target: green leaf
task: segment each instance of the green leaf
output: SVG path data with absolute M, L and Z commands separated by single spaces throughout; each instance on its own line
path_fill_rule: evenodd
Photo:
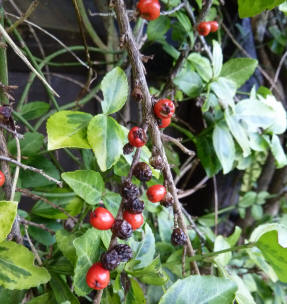
M 241 87 L 251 76 L 254 72 L 258 64 L 258 61 L 254 59 L 250 58 L 233 58 L 228 61 L 223 65 L 222 70 L 220 76 L 227 78 L 231 80 L 235 83 L 237 88 Z
M 248 137 L 246 131 L 240 123 L 235 114 L 231 114 L 229 109 L 226 109 L 225 114 L 225 119 L 229 129 L 243 151 L 243 157 L 247 157 L 251 152 Z
M 10 232 L 17 214 L 17 209 L 18 203 L 13 201 L 0 201 L 0 243 L 4 240 L 5 240 L 7 236 Z
M 171 216 L 169 211 L 165 209 L 162 209 L 160 213 L 157 215 L 157 219 L 159 232 L 160 237 L 162 241 L 170 242 L 172 230 L 173 228 L 173 219 Z
M 153 21 L 149 22 L 147 28 L 147 32 L 148 40 L 153 41 L 164 40 L 164 37 L 167 32 L 170 28 L 170 18 L 167 16 L 160 16 L 160 17 Z
M 63 229 L 56 231 L 56 238 L 57 244 L 59 248 L 65 257 L 74 265 L 76 261 L 76 251 L 74 246 L 73 245 L 73 241 L 75 240 L 76 236 L 75 234 L 67 231 L 68 230 Z
M 223 56 L 221 47 L 219 43 L 215 40 L 212 41 L 213 45 L 212 63 L 213 71 L 213 77 L 216 78 L 219 76 L 222 68 L 223 60 Z
M 239 226 L 236 226 L 234 232 L 228 237 L 226 239 L 230 246 L 231 247 L 235 246 L 240 237 L 242 230 Z
M 213 146 L 211 133 L 210 132 L 208 133 L 203 133 L 198 136 L 196 142 L 196 147 L 198 156 L 203 166 L 208 177 L 211 177 L 218 173 L 221 168 L 221 165 L 217 157 Z
M 212 72 L 212 68 L 210 63 L 208 59 L 204 57 L 197 53 L 191 53 L 187 58 L 189 62 L 191 62 L 196 71 L 205 82 L 209 82 L 211 79 L 213 75 Z
M 53 150 L 61 148 L 69 147 L 74 148 L 85 148 L 89 150 L 90 146 L 87 140 L 87 127 L 89 123 L 92 118 L 92 115 L 87 113 L 75 111 L 61 111 L 56 113 L 49 118 L 47 122 L 48 144 L 48 150 Z
M 184 303 L 193 304 L 229 304 L 233 302 L 237 288 L 235 283 L 230 280 L 222 278 L 211 276 L 196 276 L 191 276 L 181 280 L 177 280 L 174 284 L 170 286 L 159 302 L 159 304 L 180 304 Z
M 144 295 L 144 293 L 141 287 L 137 282 L 136 280 L 132 279 L 130 279 L 130 287 L 125 297 L 125 304 L 144 304 L 146 303 Z
M 57 302 L 58 303 L 63 303 L 66 301 L 71 304 L 80 304 L 80 303 L 76 296 L 71 292 L 70 288 L 66 282 L 58 275 L 54 273 L 51 274 L 52 278 L 50 282 L 50 285 L 52 289 L 52 291 Z
M 189 69 L 184 68 L 173 80 L 174 84 L 188 96 L 191 97 L 197 97 L 200 93 L 202 87 L 202 83 L 201 79 L 197 73 Z
M 239 207 L 246 208 L 247 208 L 253 205 L 256 201 L 257 193 L 253 191 L 248 191 L 250 192 L 245 193 L 243 197 L 239 200 Z
M 124 133 L 120 125 L 112 118 L 102 114 L 101 114 L 94 117 L 89 124 L 88 129 L 88 140 L 90 144 L 97 159 L 98 164 L 101 170 L 105 171 L 113 166 L 119 159 L 122 153 L 123 144 L 123 140 L 125 139 Z
M 122 199 L 119 193 L 109 192 L 111 191 L 106 191 L 102 198 L 104 204 L 107 209 L 116 217 L 120 204 Z
M 229 106 L 233 107 L 234 103 L 233 99 L 235 95 L 236 91 L 236 84 L 231 80 L 227 78 L 223 77 L 219 77 L 216 81 L 212 82 L 210 86 L 212 91 L 215 93 L 219 100 L 219 102 L 224 108 L 228 108 L 226 107 Z
M 286 0 L 238 0 L 239 12 L 240 19 L 241 18 L 251 17 L 256 15 L 259 14 L 265 10 L 270 10 L 284 2 Z
M 74 283 L 75 291 L 78 296 L 83 296 L 91 292 L 92 290 L 86 283 L 86 274 L 88 270 L 94 263 L 98 261 L 101 253 L 100 249 L 101 245 L 101 231 L 97 230 L 93 228 L 89 228 L 85 233 L 85 234 L 80 237 L 76 238 L 73 242 L 75 249 L 76 247 L 77 260 L 74 272 Z
M 214 244 L 214 252 L 219 251 L 230 248 L 230 244 L 225 239 L 223 236 L 220 235 L 216 237 Z M 228 252 L 217 255 L 214 259 L 214 260 L 222 266 L 226 266 L 230 261 L 232 257 L 232 253 L 231 252 Z
M 235 147 L 233 139 L 227 127 L 224 123 L 218 123 L 217 125 L 216 123 L 213 133 L 213 145 L 217 156 L 223 168 L 223 173 L 225 174 L 231 171 L 233 167 L 233 165 L 235 158 Z
M 0 287 L 0 303 L 11 304 L 22 303 L 22 300 L 26 292 L 27 291 L 21 290 L 13 290 L 13 291 Z M 45 303 L 41 302 L 42 303 L 33 303 L 36 304 L 47 304 L 49 303 Z M 28 304 L 28 302 L 26 302 L 27 304 Z
M 101 83 L 101 89 L 103 93 L 104 99 L 101 103 L 102 109 L 104 114 L 111 114 L 116 112 L 120 110 L 124 105 L 127 99 L 128 93 L 128 83 L 126 75 L 124 71 L 120 67 L 116 67 L 108 73 L 107 73 Z
M 275 159 L 277 168 L 281 168 L 287 165 L 287 160 L 286 155 L 281 145 L 279 137 L 275 134 L 273 134 L 271 141 L 271 143 L 269 140 L 267 141 L 270 147 L 272 153 Z
M 287 227 L 283 225 L 278 224 L 268 224 L 262 225 L 256 228 L 251 234 L 250 241 L 256 242 L 256 245 L 260 250 L 266 261 L 271 265 L 278 277 L 280 281 L 286 283 L 287 281 Z
M 50 276 L 47 270 L 43 267 L 39 267 L 34 265 L 34 255 L 25 247 L 16 243 L 9 241 L 3 241 L 0 245 L 0 285 L 8 289 L 27 289 L 38 286 L 38 285 L 47 283 L 50 279 Z
M 39 101 L 34 101 L 36 102 L 30 102 L 24 105 L 21 112 L 22 116 L 27 120 L 32 120 L 38 118 L 47 113 L 50 107 L 50 106 L 48 103 Z
M 262 219 L 263 215 L 263 210 L 262 206 L 256 204 L 252 206 L 251 209 L 251 214 L 255 220 L 259 220 Z
M 62 178 L 70 187 L 74 192 L 89 204 L 93 205 L 98 204 L 104 190 L 104 182 L 101 176 L 98 172 L 90 170 L 78 170 L 71 172 L 66 172 L 62 174 Z
M 53 297 L 52 293 L 48 292 L 50 293 L 46 292 L 48 293 L 45 293 L 37 297 L 35 297 L 31 300 L 28 302 L 25 303 L 27 304 L 54 304 L 56 303 L 54 298 Z

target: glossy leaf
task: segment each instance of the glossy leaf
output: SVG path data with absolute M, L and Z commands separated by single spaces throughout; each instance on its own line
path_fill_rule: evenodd
M 233 99 L 235 95 L 236 91 L 236 84 L 231 80 L 227 78 L 223 77 L 219 77 L 216 81 L 212 82 L 210 86 L 212 91 L 215 93 L 219 100 L 219 102 L 224 108 L 228 108 L 226 107 L 229 106 L 233 107 L 234 103 Z
M 23 105 L 21 113 L 23 117 L 27 120 L 32 120 L 38 118 L 47 113 L 50 107 L 50 105 L 46 102 L 36 101 L 34 102 L 30 102 L 24 105 Z
M 17 209 L 18 203 L 13 201 L 0 201 L 0 243 L 4 240 L 6 239 L 12 228 L 15 219 L 17 214 Z
M 98 203 L 102 195 L 104 188 L 104 182 L 101 176 L 98 172 L 91 170 L 79 170 L 71 172 L 66 172 L 62 174 L 62 178 L 70 187 L 73 191 L 85 201 L 89 204 L 94 205 Z
M 155 41 L 164 40 L 165 36 L 165 35 L 170 28 L 170 18 L 167 16 L 160 16 L 160 17 L 153 21 L 148 23 L 147 30 L 147 32 L 148 40 Z
M 221 47 L 217 41 L 215 40 L 213 40 L 213 49 L 212 58 L 213 76 L 215 78 L 217 78 L 220 74 L 222 68 L 223 60 L 223 56 Z
M 208 59 L 202 56 L 198 53 L 191 53 L 187 58 L 189 62 L 191 62 L 196 71 L 204 81 L 209 82 L 213 75 L 212 72 L 212 68 L 210 63 Z
M 50 280 L 50 276 L 47 270 L 43 267 L 39 267 L 34 265 L 34 254 L 25 247 L 14 242 L 8 241 L 3 241 L 0 245 L 0 285 L 8 289 L 27 289 L 46 283 Z
M 269 9 L 270 10 L 284 2 L 286 0 L 238 0 L 239 12 L 240 19 L 241 18 L 251 17 L 256 15 L 259 14 L 265 10 Z
M 92 115 L 87 113 L 76 111 L 61 111 L 56 113 L 49 118 L 47 122 L 48 144 L 48 150 L 53 150 L 61 148 L 69 147 L 78 148 L 85 148 L 89 150 L 90 146 L 87 140 L 87 127 L 89 123 L 92 118 Z
M 137 281 L 131 278 L 130 281 L 130 287 L 125 297 L 125 304 L 144 304 L 146 303 L 143 290 Z
M 273 134 L 271 141 L 265 137 L 266 141 L 269 145 L 272 153 L 275 159 L 276 164 L 277 168 L 281 168 L 287 165 L 287 160 L 286 155 L 280 141 L 279 137 L 275 134 Z
M 34 297 L 33 299 L 26 303 L 27 304 L 55 304 L 55 300 L 52 294 L 53 293 L 48 292 L 46 293 L 45 293 L 37 297 Z
M 126 102 L 128 94 L 128 83 L 126 75 L 124 71 L 120 67 L 116 67 L 108 73 L 107 73 L 101 83 L 101 89 L 103 93 L 104 99 L 101 103 L 101 106 L 104 114 L 111 114 L 116 112 L 120 110 Z
M 88 140 L 90 144 L 97 159 L 98 164 L 101 170 L 105 171 L 113 166 L 119 159 L 122 153 L 123 141 L 125 138 L 123 131 L 120 125 L 112 118 L 102 114 L 101 114 L 94 117 L 89 124 L 88 129 Z
M 230 248 L 230 244 L 225 239 L 223 236 L 220 235 L 216 237 L 214 244 L 214 252 L 219 251 Z M 222 266 L 226 266 L 230 261 L 232 257 L 232 253 L 231 252 L 228 252 L 217 255 L 214 259 L 214 260 Z
M 116 217 L 120 204 L 122 199 L 119 193 L 112 192 L 108 191 L 106 191 L 103 196 L 102 199 L 105 206 L 112 214 Z
M 77 256 L 76 255 L 76 250 L 73 244 L 74 239 L 75 241 L 76 235 L 73 233 L 69 232 L 66 230 L 65 229 L 61 229 L 56 232 L 56 237 L 57 245 L 63 254 L 72 264 L 73 265 L 75 264 Z
M 9 290 L 2 287 L 0 287 L 0 303 L 11 304 L 21 303 L 23 298 L 25 295 L 26 291 L 24 290 Z M 42 303 L 31 303 L 34 304 L 52 304 L 50 303 L 44 303 L 40 302 Z M 29 302 L 27 302 L 27 304 L 32 304 Z
M 168 289 L 161 299 L 159 304 L 171 304 L 169 303 L 178 304 L 184 303 L 193 304 L 229 304 L 233 302 L 237 288 L 235 283 L 230 280 L 222 278 L 211 276 L 196 276 L 191 276 L 181 280 L 178 280 L 172 285 Z
M 237 88 L 241 87 L 251 76 L 254 72 L 258 64 L 257 60 L 250 58 L 233 58 L 228 61 L 223 65 L 222 70 L 220 76 L 227 78 L 231 80 L 235 83 Z

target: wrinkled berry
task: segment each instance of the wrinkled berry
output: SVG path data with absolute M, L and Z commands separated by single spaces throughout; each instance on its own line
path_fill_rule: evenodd
M 152 176 L 152 171 L 149 165 L 144 162 L 138 162 L 135 166 L 133 170 L 133 175 L 138 179 L 141 181 L 145 182 L 151 180 Z
M 124 240 L 128 238 L 132 235 L 132 227 L 128 222 L 124 220 L 119 219 L 117 220 L 116 220 L 112 228 L 111 229 L 113 234 L 117 237 Z
M 129 131 L 128 136 L 129 143 L 133 146 L 138 148 L 144 146 L 147 141 L 147 137 L 144 130 L 142 128 L 135 126 L 137 127 L 134 127 Z
M 170 192 L 167 192 L 167 193 L 164 198 L 164 199 L 160 201 L 160 204 L 165 207 L 169 207 L 173 205 L 173 197 Z
M 156 117 L 164 119 L 172 117 L 175 111 L 175 106 L 173 102 L 171 100 L 167 99 L 160 99 L 154 106 L 154 112 L 156 116 Z
M 122 197 L 128 200 L 133 200 L 139 197 L 140 193 L 139 188 L 135 185 L 133 184 L 129 181 L 124 181 L 122 184 L 120 192 Z
M 119 259 L 122 262 L 126 262 L 130 260 L 133 256 L 133 254 L 132 250 L 128 245 L 124 244 L 119 244 L 113 247 L 113 249 L 117 251 Z
M 126 143 L 128 144 L 124 145 L 123 150 L 123 152 L 125 155 L 130 154 L 134 151 L 134 145 L 133 147 L 130 143 Z
M 129 211 L 127 212 L 135 214 L 142 213 L 144 209 L 144 202 L 141 200 L 137 198 L 133 200 L 125 200 L 123 204 L 124 210 Z
M 112 270 L 113 270 L 119 265 L 120 261 L 117 251 L 114 249 L 112 249 L 102 254 L 101 259 L 102 266 L 106 269 L 111 271 Z
M 149 162 L 152 167 L 156 169 L 161 170 L 164 168 L 164 164 L 162 159 L 160 155 L 157 155 L 150 157 Z
M 171 243 L 175 246 L 185 245 L 187 241 L 187 238 L 185 234 L 181 228 L 175 228 L 172 233 L 171 238 Z

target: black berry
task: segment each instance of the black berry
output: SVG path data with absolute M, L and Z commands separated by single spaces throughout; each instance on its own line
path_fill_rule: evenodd
M 129 181 L 124 181 L 121 187 L 121 196 L 125 199 L 129 200 L 133 200 L 140 196 L 139 188 L 137 186 L 133 184 Z
M 127 212 L 135 214 L 142 213 L 144 209 L 144 202 L 141 200 L 137 198 L 133 200 L 125 200 L 123 206 L 124 206 L 124 210 L 129 211 Z
M 152 171 L 149 165 L 144 162 L 140 162 L 136 164 L 133 170 L 133 175 L 138 179 L 141 181 L 145 182 L 151 180 L 152 176 Z
M 156 156 L 152 156 L 149 160 L 150 165 L 154 168 L 160 170 L 161 170 L 165 167 L 164 166 L 162 159 L 160 155 L 154 155 Z
M 165 207 L 169 207 L 173 205 L 173 197 L 170 192 L 167 192 L 167 193 L 164 198 L 164 199 L 160 201 L 160 204 Z
M 119 259 L 122 262 L 126 262 L 130 260 L 133 256 L 133 254 L 132 250 L 128 245 L 124 244 L 119 244 L 113 247 L 113 249 L 117 251 Z
M 112 249 L 108 251 L 101 256 L 101 262 L 103 267 L 108 270 L 113 270 L 119 265 L 120 261 L 117 251 L 114 249 Z
M 111 229 L 113 234 L 117 237 L 124 240 L 129 238 L 132 234 L 132 227 L 128 222 L 124 220 L 118 219 L 118 221 L 117 219 Z
M 130 154 L 134 151 L 134 145 L 133 147 L 130 143 L 126 143 L 128 144 L 124 145 L 123 150 L 123 152 L 125 155 Z
M 171 242 L 174 246 L 178 246 L 186 244 L 187 240 L 187 238 L 185 234 L 182 230 L 183 229 L 177 228 L 175 228 L 172 233 L 171 238 Z

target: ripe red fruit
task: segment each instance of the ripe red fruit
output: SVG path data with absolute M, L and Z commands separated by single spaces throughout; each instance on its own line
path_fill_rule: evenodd
M 158 0 L 140 0 L 137 4 L 137 8 L 142 18 L 150 21 L 153 20 L 157 19 L 160 15 L 160 4 Z
M 128 136 L 129 143 L 133 146 L 137 147 L 137 148 L 141 147 L 145 144 L 147 140 L 145 132 L 143 129 L 136 126 L 137 127 L 134 127 L 129 131 Z
M 211 27 L 210 32 L 216 32 L 218 30 L 219 26 L 217 21 L 210 21 L 209 23 Z
M 156 116 L 163 119 L 172 117 L 175 111 L 175 107 L 174 102 L 168 99 L 160 99 L 154 106 L 154 111 Z
M 0 173 L 0 187 L 2 187 L 5 182 L 5 176 L 3 172 L 1 170 Z
M 211 29 L 211 24 L 208 22 L 202 22 L 197 26 L 197 30 L 199 34 L 203 36 L 207 36 L 210 33 Z
M 89 287 L 96 290 L 100 290 L 105 288 L 109 284 L 110 278 L 110 272 L 102 267 L 102 265 L 99 261 L 98 263 L 93 264 L 88 271 L 86 277 L 86 282 Z
M 90 218 L 90 222 L 92 226 L 100 230 L 107 230 L 111 228 L 114 223 L 115 220 L 112 214 L 106 209 L 102 207 L 98 207 L 91 213 Z
M 164 199 L 164 198 L 166 194 L 166 188 L 164 186 L 157 184 L 159 185 L 154 185 L 148 188 L 147 192 L 147 196 L 150 201 L 154 203 L 157 202 L 159 202 Z
M 165 128 L 169 126 L 171 122 L 171 118 L 166 118 L 164 119 L 160 119 L 160 123 L 158 124 L 159 128 Z
M 137 214 L 130 213 L 126 211 L 123 214 L 123 218 L 131 225 L 133 230 L 135 230 L 141 227 L 144 221 L 143 215 L 141 213 Z

